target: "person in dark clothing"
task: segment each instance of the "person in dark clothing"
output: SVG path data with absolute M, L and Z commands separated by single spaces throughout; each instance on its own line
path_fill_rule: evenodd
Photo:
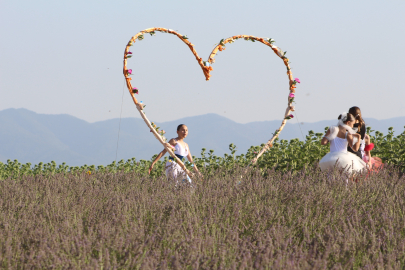
M 352 147 L 348 146 L 346 150 L 356 155 L 362 159 L 363 159 L 365 143 L 366 130 L 366 126 L 364 121 L 362 118 L 361 111 L 359 107 L 354 106 L 349 109 L 349 113 L 353 115 L 355 119 L 355 123 L 353 129 L 354 130 L 361 136 L 361 141 L 359 149 L 355 152 Z

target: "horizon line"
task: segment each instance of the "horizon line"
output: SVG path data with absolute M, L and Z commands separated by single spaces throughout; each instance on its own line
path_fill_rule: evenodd
M 9 108 L 1 110 L 0 109 L 0 113 L 4 111 L 11 110 L 25 110 L 36 114 L 45 115 L 65 115 L 76 118 L 91 124 L 107 121 L 118 119 L 135 119 L 144 120 L 140 117 L 121 117 L 123 118 L 117 117 L 91 122 L 81 118 L 65 113 L 40 113 L 24 108 L 20 107 L 22 108 Z M 213 115 L 221 117 L 238 124 L 244 125 L 253 123 L 264 122 L 282 121 L 282 119 L 273 120 L 255 121 L 244 123 L 237 122 L 229 118 L 216 113 L 205 113 L 207 114 L 203 114 L 191 116 L 187 116 L 180 118 L 172 120 L 165 121 L 159 122 L 161 121 L 155 121 L 153 122 L 161 123 L 165 123 L 170 122 L 179 121 L 186 118 L 190 118 L 209 115 Z M 324 119 L 326 120 L 322 120 L 311 122 L 304 122 L 306 121 L 297 122 L 291 123 L 293 122 L 287 122 L 287 124 L 299 124 L 304 123 L 311 124 L 320 122 L 325 121 L 333 121 L 336 119 Z M 396 117 L 389 118 L 383 119 L 379 119 L 368 117 L 364 117 L 365 121 L 367 119 L 373 120 L 382 121 L 399 118 L 404 118 L 405 116 L 398 116 Z

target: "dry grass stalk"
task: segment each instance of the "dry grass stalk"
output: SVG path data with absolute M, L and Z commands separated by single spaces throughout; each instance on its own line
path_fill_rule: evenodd
M 394 168 L 386 168 L 370 177 L 360 185 L 346 182 L 339 170 L 322 172 L 316 167 L 285 173 L 269 170 L 264 175 L 258 170 L 249 170 L 245 181 L 240 183 L 241 168 L 236 167 L 234 173 L 223 174 L 223 168 L 204 178 L 204 185 L 197 183 L 193 190 L 186 186 L 177 188 L 163 176 L 156 178 L 132 172 L 82 174 L 64 173 L 47 176 L 26 176 L 16 179 L 9 178 L 0 181 L 0 269 L 404 269 L 405 263 L 404 213 L 405 203 L 405 178 Z

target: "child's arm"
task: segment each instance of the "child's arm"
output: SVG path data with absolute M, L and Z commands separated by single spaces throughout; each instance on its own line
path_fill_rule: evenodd
M 153 168 L 153 167 L 158 160 L 163 156 L 164 156 L 167 151 L 165 148 L 163 151 L 161 151 L 152 163 L 149 168 L 148 173 L 149 174 L 150 174 Z
M 371 165 L 371 151 L 369 150 L 370 151 L 365 151 L 365 155 L 367 156 L 367 163 L 371 168 L 372 163 Z M 368 147 L 366 146 L 369 146 L 371 142 L 370 140 L 370 136 L 367 134 L 365 134 L 365 144 L 367 149 Z
M 187 144 L 188 152 L 188 153 L 187 157 L 190 163 L 191 162 L 193 164 L 193 168 L 200 177 L 202 177 L 202 175 L 199 171 L 195 163 L 193 163 L 193 161 L 191 153 L 189 148 Z
M 322 139 L 321 141 L 321 145 L 325 145 L 329 143 L 329 139 L 328 141 L 327 136 L 331 135 L 330 134 L 330 129 L 328 129 L 326 133 Z
M 158 155 L 152 163 L 149 168 L 148 173 L 150 174 L 156 162 L 162 157 L 166 154 L 167 150 L 165 149 L 163 149 Z M 177 142 L 173 139 L 171 139 L 168 144 L 169 148 L 171 146 L 173 147 L 176 143 Z
M 347 140 L 352 149 L 356 152 L 357 152 L 360 146 L 361 136 L 360 134 L 348 134 L 347 136 Z M 353 144 L 354 138 L 357 137 L 357 140 L 355 144 Z

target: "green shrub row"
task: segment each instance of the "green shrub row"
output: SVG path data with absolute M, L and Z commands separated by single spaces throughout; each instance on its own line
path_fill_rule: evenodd
M 274 169 L 278 171 L 297 171 L 312 165 L 320 160 L 329 150 L 329 146 L 321 146 L 320 141 L 324 133 L 316 133 L 310 130 L 304 142 L 297 139 L 293 139 L 289 141 L 277 139 L 273 145 L 258 161 L 256 165 L 261 171 L 265 172 L 269 169 Z M 54 161 L 45 164 L 41 162 L 33 166 L 31 163 L 22 164 L 15 160 L 14 161 L 8 160 L 7 163 L 0 163 L 0 179 L 11 177 L 15 179 L 23 175 L 52 175 L 56 173 L 70 173 L 77 174 L 84 173 L 91 174 L 95 172 L 113 172 L 122 171 L 127 172 L 132 171 L 147 174 L 149 166 L 156 155 L 149 160 L 141 160 L 137 161 L 136 158 L 114 162 L 106 166 L 85 165 L 81 166 L 69 166 L 64 163 L 57 165 Z M 200 170 L 204 175 L 208 175 L 214 172 L 219 168 L 223 168 L 222 172 L 225 173 L 232 171 L 236 164 L 240 167 L 247 166 L 264 144 L 260 146 L 251 146 L 246 154 L 236 155 L 237 149 L 233 143 L 229 145 L 230 154 L 226 154 L 222 157 L 215 155 L 213 149 L 207 152 L 205 148 L 202 149 L 200 157 L 192 157 Z M 372 130 L 369 126 L 367 131 L 375 145 L 372 156 L 380 157 L 384 163 L 391 164 L 397 166 L 402 170 L 405 170 L 405 131 L 395 137 L 393 128 L 388 128 L 388 134 L 385 135 L 381 132 Z M 154 177 L 164 174 L 164 168 L 169 156 L 165 156 L 163 160 L 157 162 L 151 174 Z M 191 163 L 185 162 L 186 166 L 191 170 Z

